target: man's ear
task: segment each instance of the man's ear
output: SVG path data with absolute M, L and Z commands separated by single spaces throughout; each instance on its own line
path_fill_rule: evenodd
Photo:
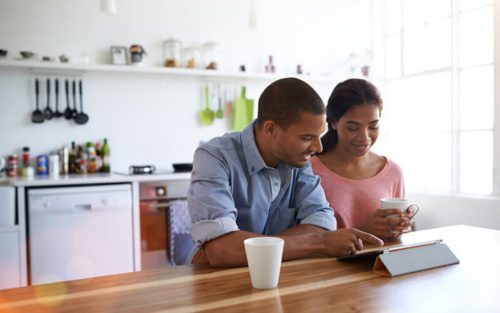
M 276 133 L 277 128 L 277 124 L 274 121 L 270 120 L 266 120 L 264 123 L 263 128 L 264 134 L 267 134 L 265 135 L 273 137 Z

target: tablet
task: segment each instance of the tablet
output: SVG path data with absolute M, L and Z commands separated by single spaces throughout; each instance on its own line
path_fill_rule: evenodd
M 358 258 L 372 256 L 376 256 L 380 254 L 401 250 L 411 248 L 436 244 L 441 243 L 443 239 L 436 239 L 434 240 L 426 241 L 417 243 L 407 244 L 400 243 L 392 245 L 379 247 L 366 248 L 357 252 L 356 254 L 347 255 L 338 257 L 337 258 L 339 261 Z

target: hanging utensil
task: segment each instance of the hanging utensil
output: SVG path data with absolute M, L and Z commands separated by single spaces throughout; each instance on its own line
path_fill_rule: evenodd
M 83 81 L 79 80 L 79 87 L 80 105 L 80 112 L 76 114 L 76 115 L 74 118 L 75 123 L 79 125 L 82 125 L 88 122 L 89 118 L 88 115 L 83 112 L 83 108 L 82 89 L 82 82 Z
M 32 123 L 40 123 L 44 122 L 44 115 L 42 111 L 40 110 L 39 109 L 39 83 L 38 79 L 35 79 L 35 91 L 36 99 L 35 97 L 36 104 L 36 108 L 32 113 L 31 119 Z
M 46 88 L 47 98 L 46 107 L 43 113 L 46 120 L 51 120 L 53 116 L 53 112 L 51 108 L 50 107 L 50 80 L 51 79 L 47 78 L 46 83 Z
M 73 80 L 72 85 L 73 104 L 72 114 L 72 118 L 74 118 L 77 114 L 78 113 L 77 110 L 76 93 L 76 80 Z
M 217 96 L 218 102 L 218 108 L 215 114 L 215 117 L 221 119 L 225 116 L 224 115 L 222 108 L 222 97 L 220 85 L 218 83 L 217 88 L 218 92 Z
M 67 78 L 65 81 L 65 85 L 66 103 L 66 108 L 63 113 L 64 116 L 66 120 L 72 119 L 73 115 L 72 109 L 70 108 L 69 99 L 69 82 Z
M 209 89 L 208 85 L 205 85 L 204 89 L 205 99 L 205 109 L 201 111 L 201 124 L 204 125 L 211 125 L 213 124 L 214 116 L 214 111 L 210 109 L 209 104 L 210 95 L 209 94 Z
M 59 111 L 59 81 L 56 77 L 55 82 L 55 109 L 54 116 L 55 118 L 59 118 L 64 115 L 63 114 L 63 113 Z

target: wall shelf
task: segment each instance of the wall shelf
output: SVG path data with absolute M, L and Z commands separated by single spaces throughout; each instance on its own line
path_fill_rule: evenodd
M 296 77 L 306 81 L 311 82 L 334 84 L 339 80 L 334 77 L 325 75 L 295 75 L 275 73 L 260 73 L 238 72 L 231 72 L 214 70 L 174 68 L 147 66 L 118 65 L 106 64 L 81 64 L 19 60 L 0 60 L 0 69 L 3 68 L 25 69 L 38 74 L 56 73 L 81 75 L 87 72 L 122 73 L 141 74 L 154 74 L 175 76 L 196 77 L 206 79 L 237 80 L 252 80 L 273 81 L 285 77 Z

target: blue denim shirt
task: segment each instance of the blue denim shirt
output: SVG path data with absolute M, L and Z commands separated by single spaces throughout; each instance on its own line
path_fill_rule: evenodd
M 298 224 L 312 224 L 330 230 L 336 229 L 336 222 L 333 211 L 329 206 L 318 177 L 313 174 L 310 163 L 300 169 L 283 163 L 274 168 L 266 166 L 257 148 L 253 130 L 254 122 L 241 132 L 231 133 L 213 139 L 199 147 L 195 152 L 191 182 L 188 194 L 188 204 L 192 225 L 192 236 L 198 247 L 212 239 L 233 231 L 242 230 L 260 234 L 277 235 Z

